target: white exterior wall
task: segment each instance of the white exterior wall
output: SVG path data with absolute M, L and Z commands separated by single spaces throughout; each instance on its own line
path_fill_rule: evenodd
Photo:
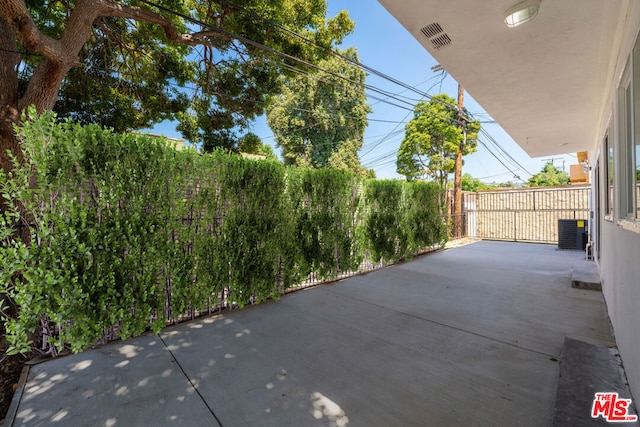
M 625 368 L 636 406 L 640 400 L 640 235 L 623 229 L 612 223 L 604 223 L 602 233 L 602 252 L 600 261 L 603 291 L 618 346 Z
M 612 52 L 612 71 L 608 100 L 603 101 L 599 135 L 593 143 L 590 155 L 600 165 L 600 176 L 592 176 L 594 201 L 600 205 L 600 218 L 594 218 L 595 226 L 600 226 L 600 232 L 593 231 L 592 238 L 600 237 L 600 242 L 596 242 L 596 259 L 599 263 L 603 292 L 617 343 L 636 405 L 640 402 L 640 221 L 619 220 L 618 203 L 620 199 L 621 168 L 620 161 L 620 121 L 618 107 L 618 92 L 625 66 L 633 48 L 640 26 L 640 2 L 630 1 L 625 24 L 621 26 L 619 52 Z M 606 176 L 605 176 L 607 156 L 603 143 L 607 129 L 615 148 L 614 160 L 615 164 L 614 193 L 614 216 L 605 218 Z M 595 199 L 598 178 L 600 183 L 600 198 Z M 596 216 L 599 209 L 594 208 Z M 594 166 L 592 173 L 596 171 Z

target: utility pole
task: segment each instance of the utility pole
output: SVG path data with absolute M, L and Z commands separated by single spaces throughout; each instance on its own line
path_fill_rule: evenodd
M 462 190 L 461 186 L 462 182 L 463 149 L 466 142 L 466 127 L 463 107 L 464 109 L 464 88 L 458 83 L 458 125 L 463 131 L 464 139 L 460 144 L 456 153 L 454 175 L 454 210 L 453 214 L 454 222 L 454 237 L 463 237 L 462 204 Z
M 463 237 L 462 198 L 462 179 L 463 151 L 466 144 L 466 118 L 464 114 L 464 88 L 458 83 L 458 126 L 463 132 L 464 138 L 461 142 L 456 152 L 454 174 L 454 192 L 453 197 L 454 201 L 453 212 L 453 222 L 454 232 L 453 237 Z M 444 70 L 441 65 L 437 64 L 430 69 L 435 72 Z M 449 194 L 448 191 L 444 194 Z

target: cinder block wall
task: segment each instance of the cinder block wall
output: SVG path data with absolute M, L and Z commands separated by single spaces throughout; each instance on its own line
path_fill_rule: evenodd
M 558 219 L 589 219 L 589 185 L 578 186 L 495 190 L 465 194 L 465 206 L 468 216 L 468 235 L 474 237 L 503 240 L 530 241 L 554 243 L 558 241 L 558 232 L 557 227 Z

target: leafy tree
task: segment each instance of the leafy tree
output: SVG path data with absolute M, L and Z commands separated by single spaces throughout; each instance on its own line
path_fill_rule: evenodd
M 262 143 L 260 149 L 259 148 L 259 153 L 265 155 L 266 159 L 269 160 L 276 161 L 280 161 L 280 160 L 274 151 L 271 145 L 270 145 L 266 143 Z
M 217 146 L 230 147 L 237 143 L 236 132 L 241 132 L 255 116 L 263 113 L 267 98 L 281 90 L 282 78 L 297 64 L 258 47 L 262 45 L 308 61 L 317 62 L 326 52 L 260 19 L 262 15 L 326 47 L 333 47 L 352 31 L 354 25 L 344 10 L 330 20 L 325 18 L 327 8 L 325 0 L 245 0 L 241 6 L 227 0 L 154 0 L 90 0 L 74 1 L 0 0 L 0 76 L 0 164 L 6 171 L 12 167 L 6 153 L 7 149 L 20 156 L 20 147 L 12 128 L 27 105 L 35 105 L 38 112 L 55 109 L 61 118 L 110 126 L 118 131 L 148 127 L 164 119 L 178 119 L 183 136 L 192 142 L 202 141 L 205 151 Z
M 547 162 L 543 167 L 541 171 L 533 176 L 529 180 L 529 186 L 533 187 L 546 186 L 559 186 L 568 185 L 570 182 L 569 175 L 555 167 L 552 162 Z
M 279 161 L 278 157 L 274 152 L 272 147 L 268 144 L 264 143 L 258 136 L 252 133 L 248 133 L 239 140 L 238 151 L 242 153 L 255 154 L 264 155 L 267 160 L 274 160 Z
M 362 142 L 353 139 L 344 142 L 332 153 L 328 160 L 328 166 L 336 169 L 353 172 L 363 178 L 375 178 L 375 171 L 372 169 L 367 169 L 361 165 L 357 152 L 362 147 Z
M 367 103 L 363 85 L 366 77 L 364 71 L 338 56 L 332 56 L 319 62 L 319 67 L 330 72 L 318 70 L 287 79 L 282 94 L 276 97 L 273 103 L 267 110 L 268 123 L 275 135 L 277 144 L 282 147 L 285 163 L 320 168 L 331 165 L 361 173 L 363 170 L 356 153 L 362 147 L 364 131 L 367 125 L 367 116 L 371 109 Z M 356 48 L 350 48 L 340 54 L 353 60 L 358 60 Z
M 484 183 L 477 178 L 473 177 L 469 174 L 462 174 L 462 191 L 468 191 L 475 192 L 477 191 L 492 190 L 500 188 L 515 188 L 516 184 L 512 181 L 505 182 L 501 183 L 495 183 L 488 184 Z
M 435 95 L 429 102 L 420 102 L 416 105 L 413 119 L 405 126 L 405 136 L 399 149 L 396 165 L 398 173 L 406 176 L 409 181 L 424 177 L 429 177 L 439 184 L 441 188 L 445 188 L 448 180 L 448 175 L 454 171 L 456 152 L 462 148 L 462 154 L 466 155 L 475 152 L 477 145 L 477 135 L 480 129 L 479 121 L 465 121 L 464 126 L 460 126 L 459 113 L 454 99 L 445 94 Z
M 259 153 L 262 145 L 262 140 L 258 136 L 253 133 L 249 133 L 240 138 L 238 146 L 238 151 L 245 153 L 255 154 Z
M 489 189 L 493 187 L 484 183 L 479 179 L 474 177 L 466 173 L 462 175 L 462 190 L 467 191 L 474 192 Z

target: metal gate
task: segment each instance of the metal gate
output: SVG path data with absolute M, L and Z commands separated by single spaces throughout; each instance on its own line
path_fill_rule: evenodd
M 464 210 L 466 218 L 466 228 L 467 236 L 488 239 L 533 242 L 558 243 L 558 219 L 589 219 L 589 201 L 590 185 L 576 185 L 568 187 L 554 187 L 515 189 L 503 189 L 464 194 Z

